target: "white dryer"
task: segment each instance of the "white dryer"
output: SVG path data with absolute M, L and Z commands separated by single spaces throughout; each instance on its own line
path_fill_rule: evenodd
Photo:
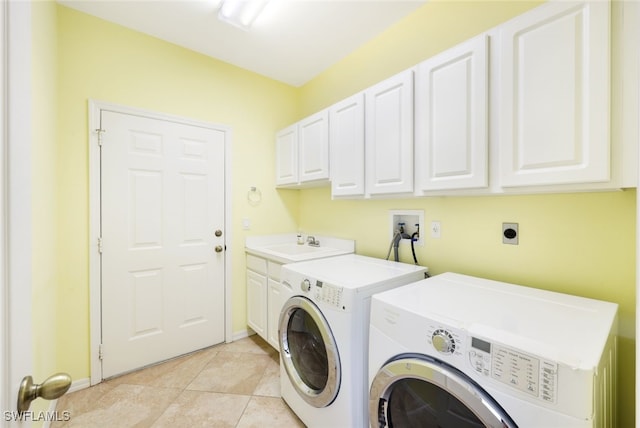
M 351 254 L 323 259 L 284 265 L 281 274 L 281 281 L 288 295 L 280 316 L 279 328 L 281 371 L 281 395 L 288 405 L 308 427 L 347 428 L 367 427 L 368 380 L 367 359 L 370 305 L 372 294 L 417 281 L 425 277 L 426 268 L 418 266 Z
M 369 413 L 372 427 L 427 427 L 460 428 L 469 427 L 572 428 L 615 427 L 616 329 L 617 304 L 450 273 L 446 273 L 373 296 L 371 311 L 369 370 L 370 390 Z

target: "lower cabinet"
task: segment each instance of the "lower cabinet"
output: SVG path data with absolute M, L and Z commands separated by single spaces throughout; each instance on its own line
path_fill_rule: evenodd
M 281 282 L 268 278 L 267 301 L 267 341 L 275 348 L 279 350 L 279 346 L 278 329 L 280 312 L 284 303 L 282 300 L 283 296 Z
M 247 322 L 250 328 L 254 330 L 257 334 L 266 339 L 267 329 L 267 306 L 266 302 L 267 292 L 267 280 L 266 276 L 254 271 L 247 269 Z
M 279 350 L 278 331 L 278 321 L 283 302 L 282 286 L 280 282 L 280 271 L 283 264 L 247 254 L 247 270 L 246 274 L 247 290 L 247 325 L 277 350 Z

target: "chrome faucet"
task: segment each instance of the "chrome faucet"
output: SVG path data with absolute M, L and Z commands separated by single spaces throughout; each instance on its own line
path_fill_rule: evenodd
M 309 246 L 319 247 L 320 246 L 320 242 L 316 240 L 314 236 L 309 235 L 307 238 L 307 242 Z

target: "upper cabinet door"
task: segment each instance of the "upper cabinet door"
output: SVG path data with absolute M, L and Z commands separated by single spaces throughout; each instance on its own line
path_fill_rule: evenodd
M 464 189 L 488 187 L 488 35 L 481 35 L 444 52 L 418 65 L 416 83 L 416 160 L 415 164 L 417 184 L 421 190 Z
M 329 135 L 328 110 L 324 110 L 300 121 L 298 126 L 299 152 L 299 181 L 303 183 L 312 181 L 329 179 Z
M 331 174 L 332 196 L 363 196 L 365 191 L 364 162 L 365 151 L 364 130 L 364 93 L 359 93 L 332 106 L 329 111 L 330 131 L 330 156 Z
M 298 126 L 296 124 L 284 129 L 276 134 L 276 185 L 289 185 L 298 183 Z
M 414 140 L 413 125 L 413 72 L 413 68 L 401 73 L 375 85 L 365 91 L 365 126 L 366 192 L 372 195 L 413 192 L 413 144 Z
M 610 177 L 610 6 L 608 1 L 589 1 L 580 3 L 551 2 L 500 26 L 499 77 L 500 104 L 499 111 L 500 178 L 502 186 L 519 186 L 608 181 Z

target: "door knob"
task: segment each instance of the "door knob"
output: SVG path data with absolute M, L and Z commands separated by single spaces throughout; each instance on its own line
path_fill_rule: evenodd
M 219 229 L 214 232 L 214 233 L 216 237 L 218 237 L 222 236 L 222 231 Z
M 26 412 L 29 408 L 32 401 L 39 397 L 49 400 L 53 400 L 58 398 L 67 392 L 71 385 L 71 377 L 65 373 L 58 373 L 49 377 L 41 384 L 34 384 L 31 376 L 24 377 L 19 388 L 17 405 L 19 413 Z
M 223 247 L 221 245 L 217 245 L 215 248 L 215 250 L 218 254 L 219 253 L 223 251 Z

